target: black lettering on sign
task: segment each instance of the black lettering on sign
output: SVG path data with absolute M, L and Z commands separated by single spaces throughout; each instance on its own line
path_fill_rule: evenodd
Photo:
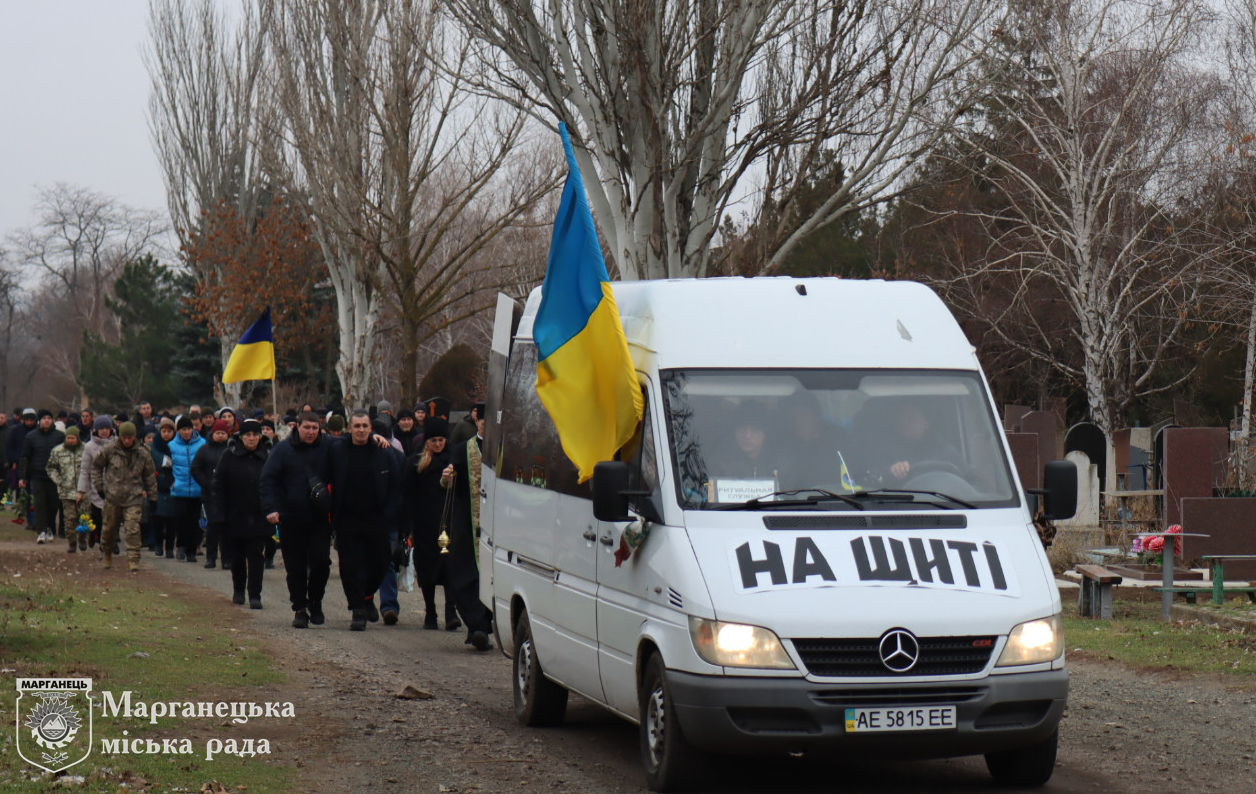
M 994 587 L 998 590 L 1007 590 L 1007 583 L 998 554 L 997 549 L 993 544 L 987 541 L 983 543 L 983 548 L 991 574 Z
M 748 589 L 758 587 L 758 575 L 765 572 L 769 574 L 773 585 L 783 585 L 788 584 L 788 580 L 785 567 L 779 545 L 775 543 L 763 541 L 766 558 L 758 560 L 752 558 L 749 543 L 744 543 L 735 550 L 742 579 L 742 587 Z
M 811 537 L 799 537 L 795 543 L 792 577 L 792 584 L 806 583 L 808 577 L 814 575 L 819 576 L 823 581 L 835 582 L 836 578 L 829 564 Z
M 934 581 L 932 571 L 936 570 L 940 581 L 946 584 L 954 584 L 954 578 L 945 544 L 941 539 L 932 539 L 928 540 L 931 558 L 926 551 L 924 539 L 912 537 L 909 541 L 914 560 L 917 577 L 923 582 L 930 583 Z
M 883 537 L 870 535 L 866 540 L 867 545 L 871 546 L 873 562 L 870 566 L 864 538 L 858 537 L 851 540 L 851 547 L 860 581 L 900 581 L 909 582 L 913 581 L 912 571 L 908 560 L 906 546 L 898 539 L 889 539 L 890 551 L 895 561 L 891 568 Z
M 980 587 L 981 583 L 974 557 L 977 551 L 977 544 L 963 541 L 953 540 L 948 542 L 948 547 L 960 553 L 960 561 L 965 577 L 967 585 L 971 587 Z

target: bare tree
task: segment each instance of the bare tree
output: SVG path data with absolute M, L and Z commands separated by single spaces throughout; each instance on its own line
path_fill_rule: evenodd
M 968 128 L 961 150 L 998 192 L 1003 204 L 971 213 L 982 223 L 987 247 L 952 263 L 956 271 L 949 285 L 953 293 L 967 291 L 975 307 L 993 278 L 1013 290 L 997 316 L 987 316 L 987 328 L 1008 344 L 1058 370 L 1084 387 L 1092 420 L 1110 434 L 1134 398 L 1174 387 L 1155 378 L 1187 326 L 1214 248 L 1200 242 L 1185 213 L 1207 156 L 1204 134 L 1218 82 L 1193 64 L 1210 12 L 1194 0 L 1055 0 L 1048 4 L 1015 4 L 1013 18 L 999 33 L 1021 37 L 1014 46 L 991 47 L 990 70 L 1008 77 L 988 98 L 993 121 Z M 1038 301 L 1059 300 L 1071 320 L 1064 329 L 1039 322 Z M 1078 360 L 1058 355 L 1062 340 L 1078 347 Z
M 525 114 L 472 95 L 460 79 L 469 46 L 440 16 L 436 0 L 368 0 L 361 2 L 276 0 L 265 7 L 275 15 L 270 37 L 289 160 L 279 171 L 293 174 L 293 193 L 305 197 L 336 293 L 341 344 L 337 369 L 346 400 L 363 400 L 375 392 L 373 369 L 384 291 L 396 299 L 401 346 L 401 389 L 412 398 L 417 387 L 416 358 L 424 338 L 475 307 L 467 299 L 484 284 L 467 277 L 480 250 L 555 186 L 554 165 L 516 157 L 525 129 Z
M 11 369 L 11 363 L 13 356 L 15 322 L 18 317 L 19 302 L 21 298 L 21 281 L 19 272 L 9 261 L 5 250 L 0 247 L 0 411 L 8 410 L 11 398 L 11 384 L 17 380 Z
M 166 185 L 169 214 L 182 244 L 201 226 L 201 213 L 227 200 L 240 216 L 254 218 L 261 188 L 260 161 L 254 135 L 264 61 L 262 26 L 252 2 L 242 2 L 239 22 L 232 22 L 217 0 L 149 0 L 149 44 L 142 56 L 150 77 L 149 126 Z
M 1245 356 L 1241 413 L 1241 437 L 1246 441 L 1252 438 L 1253 392 L 1256 388 L 1256 201 L 1252 198 L 1256 185 L 1256 0 L 1228 0 L 1224 5 L 1227 102 L 1224 130 L 1225 138 L 1214 159 L 1212 194 L 1215 198 L 1212 217 L 1215 239 L 1224 245 L 1224 253 L 1215 277 L 1221 287 L 1217 296 L 1222 308 L 1243 331 Z M 1244 455 L 1243 468 L 1247 468 L 1248 461 Z
M 263 103 L 260 98 L 265 62 L 261 20 L 251 1 L 242 3 L 240 20 L 232 21 L 217 0 L 199 0 L 191 4 L 178 0 L 149 0 L 149 45 L 142 55 L 150 76 L 149 126 L 165 182 L 169 212 L 183 249 L 187 249 L 203 227 L 203 216 L 225 203 L 250 227 L 257 221 L 264 187 L 256 128 Z M 219 334 L 219 348 L 224 367 L 236 339 L 234 334 Z M 238 401 L 238 384 L 226 384 L 230 400 Z M 214 281 L 197 272 L 198 282 Z
M 14 263 L 35 275 L 48 295 L 42 299 L 44 310 L 35 319 L 48 325 L 49 335 L 57 340 L 41 358 L 42 364 L 67 377 L 78 386 L 80 334 L 86 329 L 108 339 L 117 337 L 116 320 L 105 304 L 113 283 L 124 265 L 145 253 L 162 251 L 167 227 L 155 212 L 133 209 L 108 196 L 83 188 L 60 183 L 40 191 L 35 211 L 37 220 L 33 225 L 17 231 L 9 237 Z M 86 394 L 78 394 L 86 405 Z
M 764 228 L 761 271 L 768 272 L 807 234 L 883 197 L 965 105 L 961 76 L 974 54 L 968 47 L 993 5 L 987 0 L 748 0 L 740 2 L 709 0 L 449 0 L 450 11 L 482 45 L 483 90 L 505 92 L 549 126 L 563 120 L 571 130 L 590 199 L 622 279 L 705 276 L 717 267 L 715 237 L 726 215 L 743 204 L 752 224 Z M 836 189 L 822 202 L 803 211 L 796 206 L 797 194 L 826 159 L 842 172 Z

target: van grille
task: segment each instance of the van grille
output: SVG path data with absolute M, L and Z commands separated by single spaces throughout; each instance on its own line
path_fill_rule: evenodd
M 763 518 L 766 529 L 843 530 L 877 529 L 884 530 L 961 529 L 967 527 L 967 518 L 964 514 L 948 513 L 933 514 L 913 514 L 895 515 L 891 514 L 821 515 L 770 515 Z
M 967 636 L 963 637 L 918 637 L 920 655 L 918 661 L 910 670 L 900 673 L 890 670 L 882 662 L 878 653 L 880 638 L 794 639 L 793 642 L 809 674 L 826 677 L 918 676 L 975 674 L 985 669 L 995 644 L 995 636 Z

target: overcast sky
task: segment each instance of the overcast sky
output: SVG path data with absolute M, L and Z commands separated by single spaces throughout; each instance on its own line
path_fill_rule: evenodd
M 14 229 L 31 223 L 37 189 L 62 181 L 113 196 L 131 206 L 165 212 L 164 187 L 149 138 L 146 116 L 148 79 L 139 54 L 146 39 L 147 0 L 0 0 L 0 239 Z

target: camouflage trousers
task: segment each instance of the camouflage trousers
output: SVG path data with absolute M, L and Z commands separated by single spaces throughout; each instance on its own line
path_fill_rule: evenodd
M 127 559 L 134 562 L 139 562 L 141 545 L 140 525 L 142 505 L 128 506 L 118 506 L 106 500 L 103 511 L 103 520 L 101 540 L 102 549 L 109 552 L 118 541 L 120 524 L 125 543 Z
M 79 535 L 77 529 L 80 514 L 76 500 L 72 499 L 60 501 L 61 507 L 61 519 L 62 528 L 70 549 L 73 550 L 80 546 L 86 549 L 86 535 Z

